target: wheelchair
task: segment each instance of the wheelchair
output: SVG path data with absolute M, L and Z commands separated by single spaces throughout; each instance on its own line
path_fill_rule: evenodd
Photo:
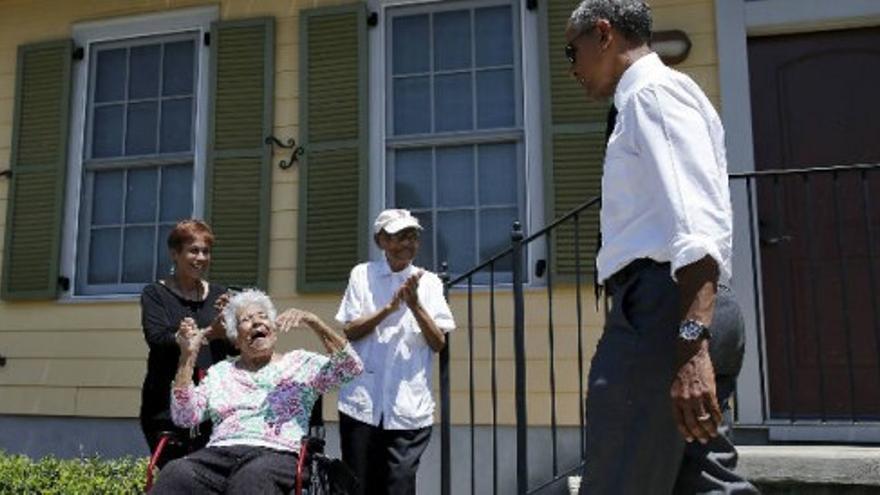
M 319 397 L 313 407 L 310 417 L 308 434 L 302 437 L 300 450 L 298 454 L 296 466 L 292 466 L 296 473 L 294 488 L 290 495 L 348 495 L 354 491 L 358 483 L 350 469 L 340 460 L 331 458 L 324 454 L 325 443 L 325 432 L 322 407 L 322 397 Z M 154 480 L 154 472 L 167 447 L 176 443 L 180 445 L 180 440 L 174 432 L 165 432 L 160 435 L 159 443 L 148 464 L 144 489 L 144 493 L 150 493 Z

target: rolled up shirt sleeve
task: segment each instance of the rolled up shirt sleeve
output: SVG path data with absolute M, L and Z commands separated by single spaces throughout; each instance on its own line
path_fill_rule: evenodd
M 191 384 L 182 388 L 172 387 L 171 394 L 171 418 L 175 425 L 183 428 L 187 428 L 195 426 L 207 419 L 207 396 L 205 390 L 205 382 L 197 386 Z
M 723 246 L 729 246 L 732 233 L 729 194 L 726 173 L 726 163 L 719 163 L 709 125 L 698 101 L 691 101 L 679 94 L 674 94 L 661 87 L 645 88 L 634 95 L 630 106 L 640 131 L 636 136 L 636 146 L 644 159 L 646 179 L 651 181 L 662 190 L 653 196 L 654 212 L 663 236 L 668 239 L 666 256 L 670 262 L 671 276 L 675 281 L 678 270 L 707 256 L 712 257 L 718 265 L 724 279 L 729 279 L 729 253 Z

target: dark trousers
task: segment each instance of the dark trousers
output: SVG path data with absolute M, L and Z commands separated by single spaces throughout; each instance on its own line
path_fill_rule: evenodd
M 205 493 L 228 494 L 288 494 L 294 489 L 297 457 L 293 452 L 283 452 L 260 447 L 246 446 L 234 446 L 230 447 L 206 447 L 183 458 L 169 462 L 160 472 L 151 494 L 201 494 Z
M 358 490 L 352 495 L 412 495 L 416 493 L 416 475 L 421 456 L 429 443 L 432 427 L 428 427 L 416 430 L 387 430 L 367 424 L 340 413 L 340 430 L 342 459 L 354 473 L 359 482 Z
M 611 278 L 606 285 L 611 296 L 611 309 L 591 364 L 586 412 L 586 463 L 581 493 L 590 495 L 613 494 L 632 494 L 757 493 L 754 487 L 735 474 L 736 452 L 728 437 L 720 435 L 707 445 L 686 444 L 673 421 L 670 389 L 675 373 L 676 342 L 680 318 L 680 298 L 678 286 L 671 278 L 669 264 L 640 259 Z M 721 289 L 716 304 L 716 316 L 710 326 L 712 333 L 711 352 L 717 376 L 719 404 L 729 412 L 727 401 L 732 391 L 742 361 L 744 328 L 733 296 L 728 289 Z M 722 431 L 730 431 L 728 423 Z

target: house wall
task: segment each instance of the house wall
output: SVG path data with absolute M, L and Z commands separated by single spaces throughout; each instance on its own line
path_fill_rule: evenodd
M 139 327 L 140 314 L 136 298 L 112 301 L 86 300 L 42 302 L 0 302 L 0 354 L 8 358 L 5 367 L 0 368 L 0 415 L 14 415 L 136 418 L 147 350 Z M 298 47 L 299 11 L 304 8 L 347 3 L 334 0 L 226 0 L 218 2 L 163 0 L 69 2 L 58 0 L 0 0 L 0 170 L 9 169 L 15 85 L 16 49 L 20 44 L 71 36 L 71 27 L 76 22 L 135 15 L 197 5 L 219 5 L 221 20 L 270 15 L 276 18 L 275 115 L 275 136 L 298 138 Z M 339 294 L 302 296 L 295 293 L 297 230 L 297 167 L 285 171 L 273 167 L 269 292 L 279 307 L 304 307 L 331 321 L 339 301 Z M 654 0 L 655 30 L 683 29 L 693 41 L 691 55 L 679 68 L 694 77 L 718 107 L 719 93 L 714 7 L 711 0 Z M 554 295 L 557 364 L 556 368 L 558 420 L 562 424 L 578 424 L 579 409 L 575 289 L 570 286 L 557 288 Z M 546 289 L 527 289 L 526 304 L 529 418 L 533 424 L 549 424 L 549 379 Z M 496 301 L 497 331 L 499 422 L 513 424 L 512 305 L 509 291 L 500 290 Z M 450 298 L 460 327 L 451 340 L 453 421 L 459 425 L 468 421 L 467 299 L 463 293 L 454 292 Z M 480 424 L 490 421 L 488 293 L 478 291 L 474 297 L 475 387 L 477 394 L 475 417 Z M 593 303 L 591 286 L 583 288 L 583 354 L 588 360 L 598 338 L 602 320 Z M 318 348 L 316 339 L 305 332 L 281 336 L 279 348 Z M 5 229 L 9 180 L 0 178 L 0 230 Z M 334 419 L 334 397 L 325 400 L 325 417 Z M 278 153 L 274 160 L 287 159 L 287 153 Z

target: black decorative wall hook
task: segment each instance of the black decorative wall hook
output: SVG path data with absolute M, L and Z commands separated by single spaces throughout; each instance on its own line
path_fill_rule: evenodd
M 298 157 L 304 154 L 304 148 L 301 146 L 297 146 L 295 141 L 292 137 L 287 140 L 287 144 L 282 143 L 281 141 L 274 136 L 269 136 L 265 138 L 265 143 L 269 145 L 273 144 L 284 149 L 291 149 L 292 151 L 291 157 L 289 161 L 281 160 L 279 163 L 279 167 L 285 170 L 291 167 L 294 162 L 298 161 Z

